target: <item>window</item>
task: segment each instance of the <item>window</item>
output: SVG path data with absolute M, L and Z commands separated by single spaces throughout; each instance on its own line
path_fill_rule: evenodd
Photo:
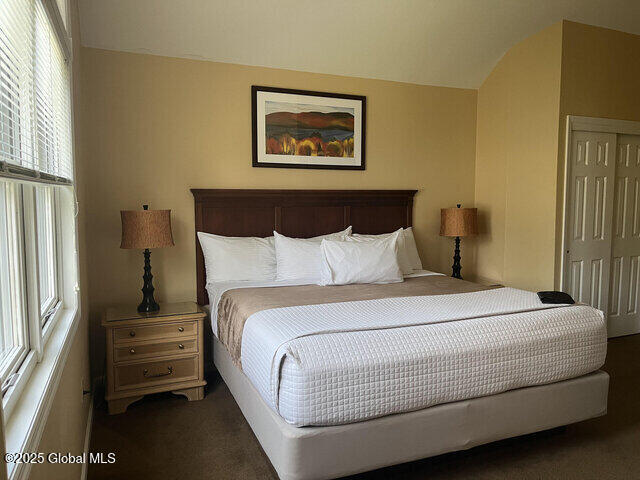
M 16 185 L 10 182 L 0 181 L 0 329 L 0 378 L 3 382 L 19 367 L 29 348 L 24 300 L 24 293 L 20 263 L 21 259 L 19 217 L 19 198 Z
M 19 118 L 14 108 L 13 108 L 18 102 L 19 97 L 17 72 L 7 60 L 6 55 L 0 55 L 0 75 L 4 80 L 0 85 L 0 156 L 7 159 L 18 159 L 20 148 L 18 143 L 20 138 L 20 131 Z
M 36 1 L 35 42 L 35 130 L 37 146 L 37 160 L 40 171 L 70 179 L 72 175 L 71 166 L 71 144 L 69 79 L 65 56 L 56 38 L 56 33 L 48 19 L 42 1 Z
M 71 141 L 70 80 L 68 55 L 69 49 L 68 38 L 59 34 L 50 18 L 53 10 L 58 17 L 57 4 L 51 0 L 1 0 L 0 5 L 0 166 L 5 176 L 9 174 L 50 182 L 71 184 L 73 173 Z
M 57 283 L 56 241 L 54 196 L 53 187 L 49 186 L 35 186 L 35 206 L 37 249 L 39 293 L 40 321 L 44 324 L 58 302 Z
M 75 262 L 75 236 L 67 232 L 74 229 L 72 138 L 69 55 L 70 47 L 66 32 L 66 0 L 1 0 L 0 5 L 0 378 L 6 417 L 16 401 L 19 382 L 24 382 L 42 356 L 49 336 L 61 311 L 77 301 L 74 287 L 76 271 L 63 262 L 63 251 L 69 251 L 74 255 L 66 255 Z

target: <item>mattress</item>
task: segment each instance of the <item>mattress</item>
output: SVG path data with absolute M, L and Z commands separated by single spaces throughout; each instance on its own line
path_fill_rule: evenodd
M 252 314 L 246 321 L 242 338 L 241 362 L 243 371 L 269 406 L 287 422 L 295 426 L 318 426 L 346 424 L 391 414 L 421 409 L 434 405 L 494 394 L 523 387 L 552 383 L 583 375 L 601 368 L 606 354 L 606 331 L 602 313 L 588 306 L 558 306 L 551 308 L 540 303 L 535 294 L 515 289 L 500 289 L 473 293 L 381 299 L 267 309 Z M 214 306 L 226 290 L 243 286 L 219 286 L 209 292 Z

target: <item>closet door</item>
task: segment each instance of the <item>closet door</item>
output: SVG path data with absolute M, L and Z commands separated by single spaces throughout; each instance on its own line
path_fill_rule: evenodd
M 613 224 L 612 258 L 608 320 L 608 336 L 619 336 L 640 332 L 640 319 L 638 309 L 638 290 L 640 279 L 640 136 L 622 135 L 618 136 Z
M 569 211 L 568 237 L 565 268 L 565 277 L 567 281 L 564 288 L 575 300 L 589 304 L 605 312 L 608 311 L 607 303 L 609 298 L 609 278 L 612 242 L 613 188 L 615 170 L 616 134 L 576 131 L 572 135 L 571 153 L 568 179 Z

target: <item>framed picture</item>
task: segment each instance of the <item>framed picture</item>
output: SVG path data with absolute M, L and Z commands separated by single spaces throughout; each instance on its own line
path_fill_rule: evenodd
M 361 96 L 256 86 L 252 86 L 252 117 L 253 167 L 336 169 L 365 170 L 365 133 L 366 97 Z

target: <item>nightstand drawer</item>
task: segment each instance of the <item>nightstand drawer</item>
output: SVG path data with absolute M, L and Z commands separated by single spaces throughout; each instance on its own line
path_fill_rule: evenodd
M 114 370 L 115 390 L 118 391 L 163 384 L 181 382 L 198 379 L 199 375 L 198 364 L 198 356 L 158 361 L 118 365 L 114 366 Z
M 185 337 L 192 337 L 197 335 L 197 321 L 191 321 L 189 322 L 181 322 L 162 324 L 147 326 L 141 326 L 117 328 L 113 329 L 113 336 L 115 344 L 136 340 L 171 339 Z
M 186 339 L 167 342 L 155 343 L 146 343 L 131 345 L 114 346 L 114 362 L 128 361 L 152 357 L 165 356 L 177 354 L 193 353 L 197 353 L 198 349 L 196 339 Z

